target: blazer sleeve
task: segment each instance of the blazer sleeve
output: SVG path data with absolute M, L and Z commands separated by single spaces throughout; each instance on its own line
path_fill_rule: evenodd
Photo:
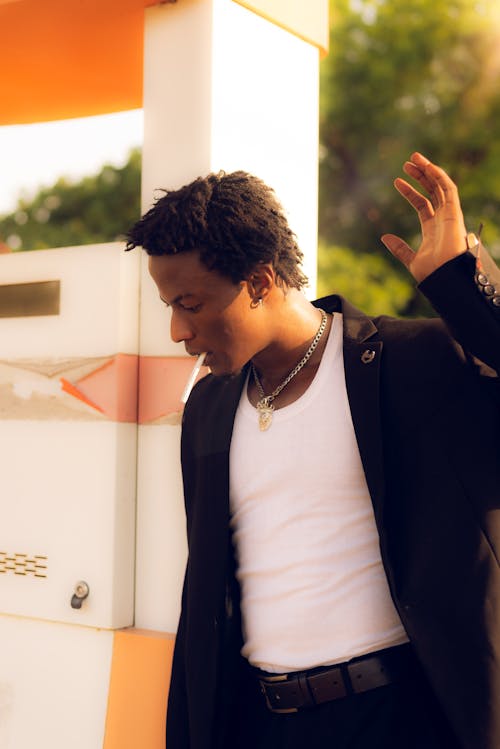
M 491 377 L 495 372 L 500 376 L 500 270 L 481 244 L 476 258 L 471 252 L 466 252 L 447 262 L 420 283 L 419 288 L 428 299 L 447 325 L 452 335 L 465 351 L 494 371 L 486 372 Z

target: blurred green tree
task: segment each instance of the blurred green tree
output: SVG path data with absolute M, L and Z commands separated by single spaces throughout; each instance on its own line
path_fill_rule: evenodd
M 397 315 L 404 309 L 408 307 L 412 298 L 414 286 L 410 279 L 394 272 L 389 259 L 378 253 L 364 254 L 358 263 L 354 252 L 348 248 L 330 245 L 326 247 L 320 242 L 318 250 L 318 273 L 317 296 L 321 297 L 332 293 L 332 289 L 363 309 L 364 312 L 370 315 L 386 314 Z
M 119 240 L 140 215 L 141 151 L 133 148 L 123 168 L 105 164 L 97 175 L 85 177 L 75 183 L 61 177 L 52 187 L 42 187 L 30 201 L 21 197 L 14 212 L 0 218 L 0 239 L 13 250 L 34 250 Z
M 372 307 L 374 290 L 370 288 L 372 253 L 389 255 L 378 239 L 387 230 L 402 236 L 414 246 L 419 236 L 417 216 L 392 187 L 393 178 L 401 173 L 402 164 L 411 152 L 418 149 L 448 170 L 460 188 L 467 225 L 474 231 L 481 220 L 485 225 L 483 237 L 489 247 L 498 252 L 500 188 L 500 11 L 498 0 L 386 0 L 331 0 L 330 54 L 322 63 L 321 77 L 319 226 L 321 239 L 319 265 L 321 286 L 336 289 L 335 262 L 325 260 L 339 246 L 345 248 L 342 263 L 351 255 L 351 280 L 358 272 L 366 281 L 350 298 L 362 308 Z M 401 314 L 429 313 L 403 268 L 388 256 L 387 279 L 398 276 L 406 285 L 406 291 L 392 307 Z M 380 303 L 378 311 L 389 311 L 383 294 L 384 280 L 379 277 Z

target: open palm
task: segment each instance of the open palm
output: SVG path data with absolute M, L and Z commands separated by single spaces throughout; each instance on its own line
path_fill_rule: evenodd
M 431 162 L 420 153 L 414 153 L 409 161 L 405 162 L 403 169 L 410 177 L 416 180 L 427 193 L 427 198 L 403 179 L 397 178 L 394 183 L 396 188 L 407 201 L 414 207 L 419 217 L 422 233 L 422 241 L 416 252 L 401 238 L 391 234 L 386 234 L 381 238 L 384 244 L 408 269 L 419 283 L 443 264 L 466 250 L 466 231 L 458 193 L 456 186 L 444 170 Z

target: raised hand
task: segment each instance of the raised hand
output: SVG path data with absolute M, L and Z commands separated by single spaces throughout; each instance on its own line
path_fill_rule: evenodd
M 422 230 L 422 242 L 415 252 L 403 239 L 392 234 L 386 234 L 381 237 L 382 241 L 392 254 L 404 264 L 419 283 L 443 264 L 467 249 L 466 231 L 457 188 L 455 184 L 444 170 L 431 162 L 421 154 L 416 151 L 405 164 L 403 168 L 406 174 L 416 180 L 427 193 L 427 198 L 403 179 L 397 178 L 394 183 L 395 187 L 417 212 Z

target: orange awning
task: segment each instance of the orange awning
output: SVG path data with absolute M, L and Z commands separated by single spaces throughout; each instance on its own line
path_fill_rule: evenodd
M 0 23 L 2 63 L 0 69 L 0 125 L 29 123 L 94 115 L 142 107 L 144 8 L 173 0 L 0 0 Z M 310 0 L 307 4 L 300 0 L 234 0 L 325 50 L 328 42 L 328 0 Z
M 156 4 L 154 0 L 0 0 L 0 20 L 2 59 L 0 70 L 0 125 L 28 123 L 100 114 L 142 107 L 143 41 L 144 7 Z

